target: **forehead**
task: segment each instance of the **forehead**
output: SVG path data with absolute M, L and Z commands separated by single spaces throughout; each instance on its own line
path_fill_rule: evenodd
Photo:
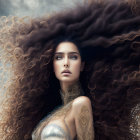
M 77 47 L 74 43 L 70 42 L 61 42 L 63 43 L 58 43 L 60 44 L 56 47 L 56 51 L 54 52 L 66 52 L 64 53 L 71 52 L 78 52 L 79 54 L 79 51 Z

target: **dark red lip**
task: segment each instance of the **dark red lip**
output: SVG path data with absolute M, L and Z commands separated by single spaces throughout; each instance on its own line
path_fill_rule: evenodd
M 65 70 L 61 73 L 70 73 L 70 74 L 72 73 L 68 70 Z

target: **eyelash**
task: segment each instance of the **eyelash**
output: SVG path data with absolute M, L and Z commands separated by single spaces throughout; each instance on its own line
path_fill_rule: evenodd
M 74 55 L 73 55 L 68 58 L 70 58 L 74 60 L 77 60 L 78 56 Z
M 78 56 L 74 55 L 70 55 L 69 58 L 73 60 L 77 60 Z M 61 56 L 58 55 L 56 56 L 55 57 L 56 60 L 60 60 L 64 57 L 60 55 Z
M 63 57 L 61 56 L 55 56 L 56 61 L 57 60 L 59 60 Z M 60 57 L 61 57 L 61 58 L 60 59 Z

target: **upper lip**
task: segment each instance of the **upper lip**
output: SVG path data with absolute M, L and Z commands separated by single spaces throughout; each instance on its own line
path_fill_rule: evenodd
M 68 70 L 64 70 L 64 71 L 61 72 L 63 73 L 72 73 Z

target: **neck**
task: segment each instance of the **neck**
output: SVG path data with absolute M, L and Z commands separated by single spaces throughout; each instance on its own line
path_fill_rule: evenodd
M 68 82 L 60 82 L 60 85 L 61 89 L 63 92 L 67 92 L 68 90 L 69 89 L 74 85 L 78 83 L 79 82 L 72 83 L 68 83 L 70 82 L 66 83 Z
M 81 87 L 80 82 L 77 82 L 73 84 L 66 87 L 66 85 L 64 89 L 61 85 L 61 90 L 60 91 L 61 95 L 64 105 L 68 103 L 73 100 L 79 96 L 80 96 L 84 95 L 83 91 Z

